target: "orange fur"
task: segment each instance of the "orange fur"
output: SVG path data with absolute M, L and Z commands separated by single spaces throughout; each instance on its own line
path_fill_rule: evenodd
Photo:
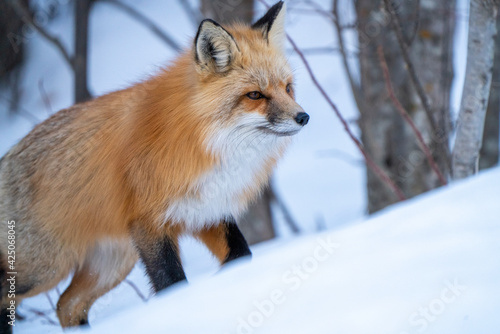
M 216 226 L 212 226 L 201 230 L 197 232 L 195 232 L 194 236 L 204 243 L 206 246 L 218 260 L 222 263 L 226 258 L 229 252 L 228 246 L 224 238 L 225 232 L 225 227 L 222 225 L 218 225 Z

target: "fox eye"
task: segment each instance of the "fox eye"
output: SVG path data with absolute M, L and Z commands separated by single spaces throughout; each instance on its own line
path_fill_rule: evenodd
M 292 86 L 291 84 L 287 84 L 286 89 L 286 91 L 289 95 L 292 91 Z
M 263 94 L 257 91 L 254 91 L 247 93 L 246 96 L 251 99 L 253 100 L 257 100 L 263 98 L 264 96 Z

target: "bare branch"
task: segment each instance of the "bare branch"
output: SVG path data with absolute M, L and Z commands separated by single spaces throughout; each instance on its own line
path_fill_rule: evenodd
M 412 33 L 408 39 L 407 44 L 407 45 L 411 45 L 417 35 L 420 23 L 420 0 L 416 0 L 416 5 L 415 3 L 416 9 L 414 20 L 415 22 Z
M 365 165 L 364 161 L 355 157 L 348 153 L 341 150 L 335 149 L 328 149 L 326 150 L 321 150 L 317 152 L 317 156 L 321 158 L 334 158 L 343 161 L 356 167 L 364 167 Z
M 315 220 L 316 226 L 316 231 L 323 231 L 327 229 L 327 225 L 323 216 L 324 215 L 318 215 Z
M 296 223 L 287 207 L 273 188 L 274 187 L 270 187 L 271 193 L 271 200 L 274 200 L 278 207 L 281 211 L 286 222 L 290 228 L 293 234 L 299 234 L 300 232 L 300 228 L 299 228 L 297 223 Z
M 116 0 L 99 0 L 99 1 L 111 4 L 119 8 L 143 24 L 148 28 L 158 37 L 162 40 L 173 49 L 177 52 L 183 51 L 178 43 L 171 37 L 167 33 L 162 30 L 148 18 L 142 14 L 132 7 L 120 1 Z
M 348 124 L 338 109 L 319 82 L 313 72 L 307 59 L 291 37 L 287 34 L 287 38 L 295 51 L 301 59 L 310 77 L 314 84 L 331 107 L 344 128 L 348 135 L 355 144 L 362 154 L 368 166 L 386 185 L 390 187 L 401 202 L 407 198 L 402 191 L 394 182 L 372 159 L 359 140 L 355 137 Z M 269 8 L 270 6 L 263 0 L 257 0 Z
M 203 17 L 200 11 L 192 7 L 187 0 L 178 0 L 179 3 L 184 10 L 187 14 L 188 18 L 190 19 L 192 23 L 195 28 L 198 28 L 198 26 L 203 19 Z
M 405 121 L 409 124 L 413 131 L 419 143 L 421 148 L 426 156 L 430 166 L 436 174 L 442 186 L 448 184 L 445 178 L 439 169 L 433 157 L 429 148 L 425 142 L 421 133 L 414 123 L 409 115 L 395 95 L 391 82 L 389 70 L 384 55 L 383 51 L 382 46 L 378 46 L 378 54 L 380 63 L 383 73 L 386 84 L 386 88 L 391 99 L 396 108 Z
M 391 22 L 392 26 L 397 38 L 402 54 L 404 60 L 409 74 L 413 84 L 421 101 L 423 107 L 426 113 L 430 123 L 433 131 L 437 132 L 438 128 L 434 118 L 432 112 L 428 98 L 424 90 L 420 81 L 417 76 L 413 63 L 410 58 L 409 53 L 408 46 L 404 40 L 404 36 L 402 30 L 401 24 L 398 16 L 390 0 L 384 0 L 387 9 L 391 17 Z
M 134 283 L 128 279 L 123 280 L 130 286 L 132 287 L 132 288 L 141 299 L 145 302 L 149 299 L 147 298 L 146 298 L 135 284 L 136 283 Z
M 307 59 L 291 37 L 287 33 L 287 38 L 295 51 L 301 59 L 310 77 L 314 84 L 331 107 L 344 128 L 348 135 L 362 154 L 368 166 L 386 185 L 390 187 L 401 202 L 407 198 L 402 191 L 394 182 L 372 159 L 359 140 L 355 137 L 348 124 L 338 109 L 319 82 L 313 72 Z M 268 8 L 271 7 L 263 0 L 257 0 L 262 3 Z
M 412 61 L 409 54 L 408 46 L 405 41 L 400 20 L 390 0 L 384 0 L 385 5 L 391 19 L 391 24 L 394 31 L 408 72 L 412 83 L 418 95 L 430 125 L 433 134 L 439 133 L 439 129 L 435 119 L 427 96 L 417 75 Z M 448 170 L 451 168 L 449 153 L 443 143 L 439 142 L 438 147 L 440 152 L 443 156 L 447 166 Z
M 52 298 L 50 296 L 49 292 L 46 292 L 45 294 L 49 302 L 49 303 L 54 311 L 56 311 L 56 307 L 52 300 Z
M 50 116 L 52 115 L 53 111 L 50 101 L 46 92 L 44 88 L 43 81 L 43 79 L 40 79 L 38 83 L 38 87 L 43 101 L 46 109 L 47 115 Z
M 304 3 L 308 4 L 309 6 L 313 8 L 312 12 L 315 13 L 319 14 L 332 20 L 333 21 L 335 21 L 339 18 L 335 16 L 329 11 L 324 10 L 320 5 L 315 2 L 311 0 L 304 0 Z M 296 10 L 302 12 L 307 12 L 307 10 L 297 8 Z
M 340 49 L 335 47 L 311 47 L 309 48 L 305 48 L 302 50 L 304 54 L 308 55 L 323 54 L 329 54 L 333 53 L 340 52 Z M 295 51 L 292 49 L 286 49 L 286 52 L 289 53 Z M 349 56 L 356 56 L 355 52 Z
M 341 26 L 338 11 L 338 0 L 334 0 L 333 7 L 334 22 L 336 29 L 338 42 L 341 56 L 344 68 L 354 96 L 355 100 L 360 112 L 365 112 L 364 101 L 361 95 L 360 88 L 356 83 L 353 76 L 349 66 L 342 31 L 343 33 L 343 27 Z
M 340 113 L 336 106 L 316 78 L 307 60 L 295 43 L 291 37 L 287 35 L 288 40 L 291 44 L 303 62 L 314 84 L 334 111 L 338 119 L 339 119 L 348 135 L 361 152 L 369 168 L 385 183 L 391 188 L 400 201 L 407 199 L 401 190 L 394 182 L 373 160 L 358 139 L 354 135 L 350 129 L 346 121 Z
M 24 109 L 21 107 L 20 107 L 16 110 L 20 113 L 18 114 L 24 117 L 30 121 L 35 124 L 37 124 L 41 122 L 42 121 L 35 116 L 25 109 Z M 9 102 L 10 103 L 12 103 L 12 100 L 6 96 L 0 95 L 0 98 L 5 100 Z
M 91 99 L 91 95 L 88 89 L 88 82 L 87 78 L 88 74 L 88 43 L 89 17 L 91 8 L 92 0 L 75 0 L 74 9 L 74 54 L 73 58 L 74 72 L 74 100 L 76 104 Z
M 66 61 L 72 69 L 74 67 L 74 63 L 73 58 L 66 49 L 58 38 L 52 35 L 45 29 L 36 23 L 28 9 L 23 5 L 21 1 L 17 0 L 11 0 L 10 3 L 16 12 L 19 17 L 23 20 L 27 21 L 27 23 L 41 34 L 44 38 L 55 46 L 60 52 Z
M 319 4 L 312 0 L 304 0 L 304 2 L 314 9 L 311 10 L 302 8 L 291 8 L 288 10 L 294 10 L 303 14 L 311 12 L 314 14 L 318 14 L 331 20 L 332 22 L 339 21 L 338 16 L 336 16 L 331 12 L 322 8 Z M 351 29 L 355 29 L 357 28 L 357 24 L 356 22 L 348 24 L 340 25 L 341 29 L 342 30 Z M 335 3 L 334 6 L 335 8 Z
M 55 326 L 59 326 L 59 323 L 58 323 L 52 319 L 49 315 L 42 311 L 31 307 L 26 307 L 27 311 L 34 313 L 37 316 L 45 318 L 50 324 Z

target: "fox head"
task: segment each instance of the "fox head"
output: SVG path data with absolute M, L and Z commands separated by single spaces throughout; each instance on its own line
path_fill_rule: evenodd
M 217 117 L 226 124 L 231 124 L 235 127 L 244 128 L 260 133 L 264 133 L 276 136 L 288 136 L 298 133 L 310 118 L 295 101 L 293 75 L 284 53 L 284 48 L 286 36 L 284 28 L 285 18 L 285 4 L 281 1 L 269 9 L 266 14 L 250 27 L 242 24 L 235 24 L 225 28 L 209 18 L 201 22 L 195 40 L 193 49 L 196 71 L 199 78 L 202 101 L 214 100 Z

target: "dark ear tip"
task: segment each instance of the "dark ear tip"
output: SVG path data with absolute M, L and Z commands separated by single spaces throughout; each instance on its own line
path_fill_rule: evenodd
M 202 20 L 199 26 L 200 29 L 204 24 L 209 23 L 210 23 L 216 26 L 221 26 L 220 24 L 215 21 L 211 19 L 207 18 L 207 19 Z
M 277 12 L 278 14 L 279 12 L 279 10 L 280 12 L 284 4 L 284 1 L 278 1 L 278 2 L 271 7 L 270 7 L 269 11 L 272 10 Z
M 279 1 L 271 7 L 270 7 L 265 15 L 252 25 L 252 28 L 256 29 L 261 28 L 267 25 L 267 28 L 271 28 L 270 27 L 282 9 L 283 5 L 284 5 L 284 1 Z
M 215 26 L 222 27 L 216 21 L 207 18 L 201 21 L 196 35 L 195 40 L 197 40 L 201 31 L 203 26 L 208 23 L 209 24 L 211 24 Z
M 220 26 L 217 22 L 211 19 L 205 19 L 201 21 L 197 32 L 195 38 L 194 42 L 195 44 L 196 45 L 201 31 L 203 26 L 208 23 L 212 24 L 216 26 Z
M 198 42 L 199 37 L 203 27 L 205 24 L 210 23 L 215 25 L 219 25 L 218 23 L 211 19 L 205 19 L 200 22 L 194 41 L 194 45 L 195 49 L 196 49 Z M 198 64 L 199 62 L 199 57 L 197 53 L 195 53 L 195 59 Z

